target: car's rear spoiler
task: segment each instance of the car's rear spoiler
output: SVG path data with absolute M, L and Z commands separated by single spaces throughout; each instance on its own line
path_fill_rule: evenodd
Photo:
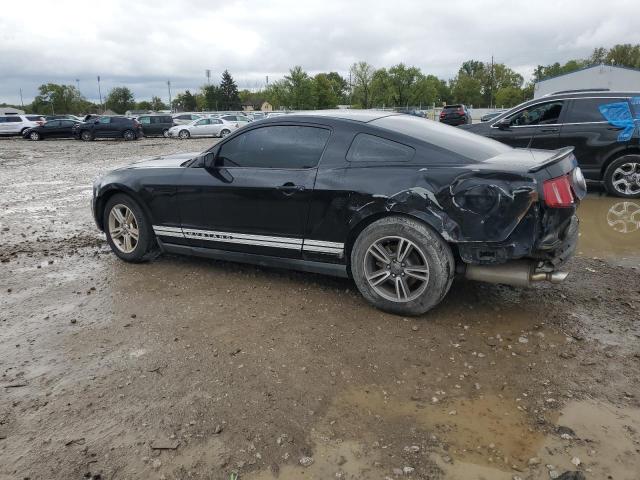
M 568 146 L 570 147 L 565 147 L 555 150 L 552 156 L 546 159 L 542 162 L 536 165 L 528 170 L 529 173 L 534 173 L 539 171 L 553 164 L 557 163 L 571 154 L 574 150 L 574 146 Z

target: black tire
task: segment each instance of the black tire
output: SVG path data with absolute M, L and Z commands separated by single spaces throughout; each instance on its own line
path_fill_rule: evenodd
M 162 135 L 164 138 L 168 138 L 169 136 L 169 131 L 168 129 L 164 129 L 162 133 Z
M 635 155 L 625 155 L 615 160 L 609 165 L 605 171 L 603 179 L 605 188 L 610 195 L 625 198 L 640 198 L 640 155 Z M 629 172 L 626 176 L 622 172 Z
M 147 218 L 139 204 L 128 195 L 118 193 L 109 198 L 105 206 L 103 213 L 103 226 L 107 241 L 113 252 L 122 260 L 133 263 L 138 263 L 150 260 L 156 256 L 157 252 L 157 244 L 151 223 Z M 139 232 L 138 239 L 133 250 L 129 252 L 123 251 L 118 245 L 122 241 L 113 239 L 110 227 L 110 215 L 113 209 L 121 206 L 128 208 L 133 214 Z
M 188 130 L 184 129 L 178 132 L 178 138 L 181 139 L 186 139 L 190 138 L 190 133 Z
M 220 138 L 224 138 L 230 134 L 231 132 L 231 131 L 227 129 L 222 129 L 220 133 Z
M 25 128 L 24 128 L 20 131 L 20 135 L 23 136 L 24 136 L 25 132 L 30 128 L 27 127 Z
M 88 130 L 83 130 L 80 134 L 80 139 L 84 141 L 90 141 L 94 140 L 94 137 L 92 133 Z
M 395 314 L 415 316 L 423 314 L 438 304 L 444 297 L 450 288 L 455 272 L 455 261 L 450 248 L 441 236 L 424 223 L 407 217 L 394 216 L 381 219 L 366 227 L 358 236 L 351 251 L 351 272 L 356 285 L 363 297 L 379 309 Z M 406 300 L 393 301 L 378 292 L 391 282 L 394 286 L 396 279 L 389 276 L 393 269 L 386 273 L 387 280 L 380 284 L 382 288 L 372 286 L 365 273 L 372 258 L 368 252 L 376 242 L 383 242 L 391 238 L 401 238 L 413 245 L 406 259 L 407 264 L 393 261 L 386 267 L 381 262 L 380 272 L 387 268 L 399 268 L 394 277 L 403 277 L 402 282 L 415 282 L 415 299 L 408 295 Z M 407 269 L 413 270 L 413 266 L 417 267 L 420 261 L 428 266 L 428 271 L 423 280 L 416 280 L 409 273 L 405 279 L 404 266 L 408 264 Z M 413 263 L 409 255 L 419 260 Z M 389 258 L 394 258 L 392 251 Z
M 136 135 L 134 131 L 129 129 L 128 129 L 124 131 L 122 135 L 125 141 L 132 141 L 136 139 Z
M 42 137 L 39 132 L 35 131 L 33 131 L 28 133 L 28 138 L 33 141 L 38 141 L 42 139 Z

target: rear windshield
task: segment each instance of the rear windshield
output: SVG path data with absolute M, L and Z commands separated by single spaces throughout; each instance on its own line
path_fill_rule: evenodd
M 445 110 L 454 110 L 461 109 L 462 107 L 462 105 L 448 105 L 443 108 Z
M 38 116 L 27 116 L 27 119 L 31 121 L 36 121 L 41 120 L 42 117 Z
M 402 134 L 410 136 L 434 146 L 454 153 L 465 158 L 475 161 L 482 161 L 512 150 L 512 148 L 497 141 L 460 129 L 422 118 L 408 115 L 392 115 L 369 122 L 372 125 L 387 129 Z

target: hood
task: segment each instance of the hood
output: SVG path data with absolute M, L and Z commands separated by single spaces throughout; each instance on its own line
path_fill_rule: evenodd
M 183 163 L 198 156 L 202 152 L 189 152 L 187 153 L 181 153 L 163 156 L 158 156 L 135 162 L 122 168 L 125 169 L 157 168 L 173 168 L 182 166 Z

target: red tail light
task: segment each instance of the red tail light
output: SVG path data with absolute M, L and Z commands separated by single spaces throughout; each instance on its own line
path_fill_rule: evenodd
M 575 201 L 571 186 L 570 180 L 568 175 L 555 178 L 545 181 L 543 185 L 544 198 L 547 206 L 553 208 L 558 208 L 569 207 L 573 205 Z
M 445 117 L 445 113 L 443 110 L 440 114 L 441 119 L 442 118 Z
M 460 115 L 464 115 L 465 114 L 464 109 L 460 108 L 459 110 L 458 108 L 458 112 Z

